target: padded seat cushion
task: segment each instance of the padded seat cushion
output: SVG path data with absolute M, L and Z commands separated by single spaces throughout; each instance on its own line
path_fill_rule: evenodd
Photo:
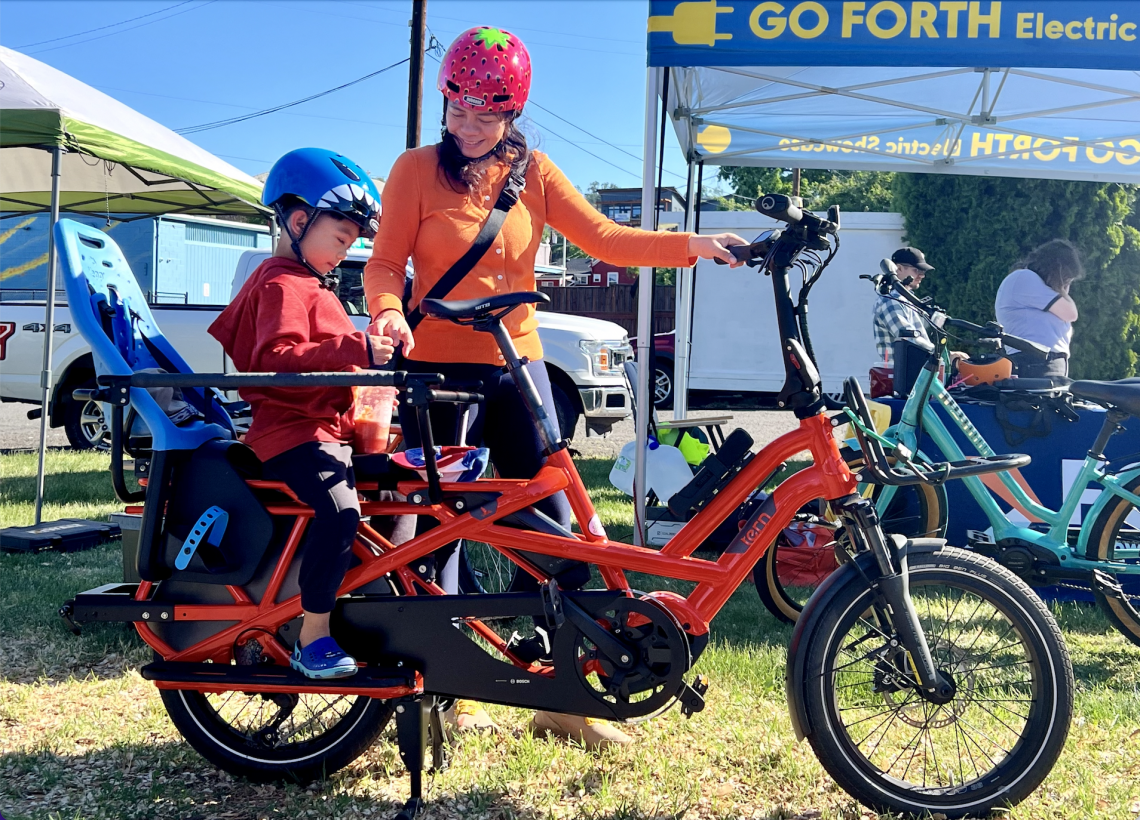
M 1125 380 L 1120 382 L 1106 381 L 1074 381 L 1069 388 L 1071 395 L 1098 403 L 1111 405 L 1135 416 L 1140 416 L 1140 383 L 1132 380 Z

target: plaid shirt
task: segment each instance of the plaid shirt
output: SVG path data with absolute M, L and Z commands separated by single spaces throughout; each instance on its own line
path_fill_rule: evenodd
M 889 363 L 892 361 L 892 346 L 895 340 L 901 338 L 904 330 L 912 330 L 918 340 L 930 341 L 922 314 L 913 307 L 894 298 L 879 296 L 873 309 L 873 325 L 878 361 Z

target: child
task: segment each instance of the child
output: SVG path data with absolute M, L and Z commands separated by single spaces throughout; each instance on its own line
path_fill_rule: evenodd
M 258 267 L 234 300 L 208 329 L 242 372 L 338 371 L 386 364 L 394 353 L 391 339 L 355 330 L 335 292 L 335 279 L 330 276 L 357 238 L 375 236 L 380 215 L 380 195 L 368 175 L 350 159 L 325 149 L 301 148 L 285 155 L 274 164 L 263 189 L 262 202 L 273 208 L 283 232 L 272 257 Z M 245 440 L 265 466 L 265 475 L 285 482 L 315 513 L 303 551 L 299 580 L 304 620 L 291 659 L 291 666 L 310 678 L 341 678 L 357 672 L 356 661 L 342 650 L 330 634 L 329 621 L 337 591 L 347 571 L 360 514 L 351 459 L 352 424 L 348 416 L 352 403 L 351 388 L 314 388 L 259 388 L 240 391 L 252 410 L 252 422 Z

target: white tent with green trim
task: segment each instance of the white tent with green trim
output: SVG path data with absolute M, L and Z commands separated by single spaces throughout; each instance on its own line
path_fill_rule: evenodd
M 62 148 L 60 208 L 70 212 L 153 215 L 172 213 L 209 214 L 267 214 L 259 204 L 261 183 L 174 132 L 107 95 L 46 64 L 0 46 L 0 211 L 9 213 L 50 210 L 52 148 Z
M 260 204 L 261 183 L 160 124 L 74 78 L 25 55 L 0 46 L 0 210 L 10 216 L 49 211 L 54 225 L 61 212 L 126 215 L 142 218 L 166 213 L 270 215 Z M 43 408 L 50 398 L 57 270 L 53 232 L 49 232 L 47 295 L 43 367 Z M 42 412 L 35 520 L 41 522 L 47 413 Z

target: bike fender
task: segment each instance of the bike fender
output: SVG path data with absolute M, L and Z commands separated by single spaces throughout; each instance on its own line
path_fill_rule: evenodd
M 859 569 L 869 577 L 878 577 L 879 570 L 873 554 L 863 553 L 854 558 L 854 562 L 844 564 L 826 578 L 811 597 L 797 620 L 789 646 L 785 683 L 790 716 L 797 740 L 803 740 L 813 732 L 804 704 L 805 682 L 808 676 L 806 649 L 808 638 L 815 630 L 822 613 L 830 602 L 832 588 L 850 582 L 859 575 Z
M 1077 555 L 1088 557 L 1088 538 L 1092 527 L 1084 525 L 1096 521 L 1106 506 L 1116 497 L 1106 490 L 1100 490 L 1097 499 L 1088 512 L 1082 518 L 1082 524 L 1076 549 Z M 1140 464 L 1133 464 L 1115 474 L 1121 483 L 1126 485 L 1140 475 Z

